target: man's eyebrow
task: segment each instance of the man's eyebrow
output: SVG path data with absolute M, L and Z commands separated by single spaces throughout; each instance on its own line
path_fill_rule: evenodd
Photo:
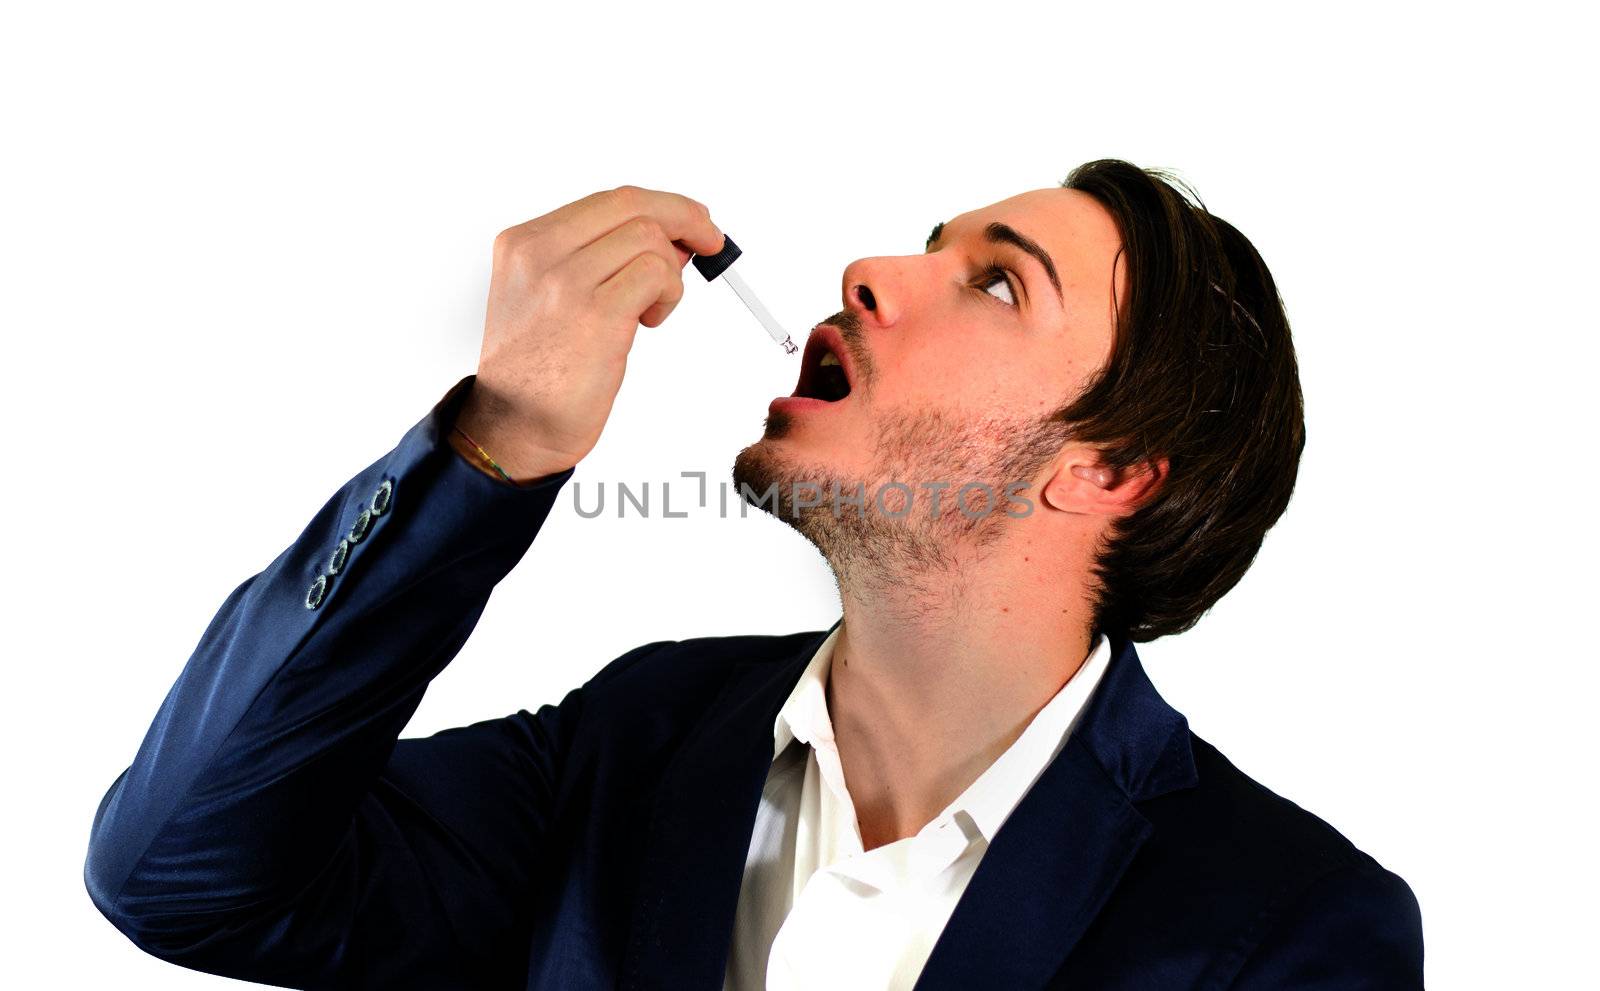
M 1033 257 L 1044 269 L 1058 297 L 1058 301 L 1062 301 L 1062 286 L 1055 266 L 1049 253 L 1036 242 L 1006 224 L 998 222 L 992 222 L 985 227 L 983 232 L 986 240 L 992 243 L 1012 245 Z M 945 223 L 940 221 L 932 230 L 925 245 L 925 250 L 931 249 L 941 236 Z

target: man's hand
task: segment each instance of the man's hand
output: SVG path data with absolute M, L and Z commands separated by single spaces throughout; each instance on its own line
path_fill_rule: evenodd
M 681 271 L 692 255 L 712 255 L 723 248 L 723 236 L 704 205 L 681 195 L 627 185 L 594 194 L 501 233 L 496 240 L 485 331 L 475 385 L 457 421 L 516 480 L 537 478 L 571 468 L 595 446 L 612 408 L 638 325 L 660 326 L 684 294 Z

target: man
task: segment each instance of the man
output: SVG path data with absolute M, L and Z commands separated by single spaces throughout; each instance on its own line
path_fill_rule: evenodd
M 812 332 L 795 396 L 773 401 L 765 433 L 734 465 L 741 490 L 815 542 L 838 577 L 844 616 L 827 632 L 650 643 L 619 657 L 557 705 L 397 744 L 426 686 L 462 645 L 494 586 L 518 561 L 608 417 L 637 325 L 659 326 L 682 296 L 682 265 L 723 245 L 705 207 L 682 196 L 630 187 L 599 193 L 500 235 L 480 364 L 388 453 L 341 488 L 280 558 L 229 596 L 95 819 L 85 879 L 99 909 L 141 948 L 187 967 L 297 987 L 1159 988 L 1420 987 L 1421 918 L 1409 888 L 1321 821 L 1251 781 L 1190 731 L 1144 676 L 1132 643 L 1186 630 L 1239 579 L 1289 499 L 1304 439 L 1290 331 L 1269 273 L 1249 241 L 1157 173 L 1106 160 L 1077 168 L 1061 187 L 1031 191 L 938 224 L 923 255 L 859 260 L 844 270 L 844 309 Z

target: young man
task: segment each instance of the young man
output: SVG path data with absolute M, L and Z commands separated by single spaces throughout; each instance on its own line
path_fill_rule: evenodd
M 1187 728 L 1146 679 L 1132 643 L 1186 630 L 1240 578 L 1291 495 L 1304 436 L 1293 344 L 1271 276 L 1250 243 L 1159 174 L 1106 160 L 1079 167 L 1062 186 L 1031 191 L 938 224 L 923 255 L 859 260 L 844 270 L 844 309 L 812 331 L 795 396 L 773 401 L 764 436 L 735 462 L 742 491 L 816 543 L 838 577 L 844 616 L 827 632 L 650 643 L 617 659 L 554 706 L 397 743 L 426 686 L 464 643 L 494 586 L 519 560 L 608 417 L 637 325 L 659 326 L 682 296 L 681 267 L 724 243 L 703 205 L 675 194 L 625 187 L 591 196 L 500 235 L 481 362 L 390 453 L 350 480 L 278 559 L 228 598 L 96 818 L 85 878 L 97 906 L 141 948 L 189 967 L 276 984 L 310 987 L 1143 988 L 1420 987 L 1422 954 L 1419 909 L 1407 886 L 1323 822 L 1251 781 Z

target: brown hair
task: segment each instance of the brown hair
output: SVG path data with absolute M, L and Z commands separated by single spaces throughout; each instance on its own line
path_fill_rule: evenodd
M 1166 457 L 1169 472 L 1146 502 L 1113 523 L 1096 559 L 1095 629 L 1142 642 L 1187 630 L 1242 577 L 1291 497 L 1305 440 L 1302 398 L 1288 321 L 1271 275 L 1255 247 L 1233 226 L 1209 212 L 1193 189 L 1169 173 L 1107 158 L 1080 165 L 1060 185 L 1091 195 L 1110 212 L 1120 230 L 1128 298 L 1117 301 L 1116 339 L 1107 365 L 1080 396 L 1056 415 L 1071 424 L 1074 439 L 1097 446 L 1107 467 L 1122 468 Z

